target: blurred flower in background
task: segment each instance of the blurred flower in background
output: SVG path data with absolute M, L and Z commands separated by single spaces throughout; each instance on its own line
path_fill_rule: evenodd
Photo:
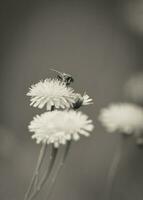
M 99 119 L 104 127 L 106 128 L 108 132 L 113 133 L 115 132 L 129 136 L 134 136 L 136 141 L 137 146 L 142 146 L 143 144 L 143 109 L 142 107 L 132 103 L 112 103 L 106 108 L 101 109 L 99 117 Z M 107 178 L 107 193 L 106 195 L 108 200 L 112 198 L 113 186 L 115 182 L 117 170 L 118 170 L 119 164 L 121 160 L 121 156 L 123 152 L 124 148 L 123 147 L 124 142 L 122 142 L 122 146 L 121 143 L 115 152 L 115 155 L 111 164 Z M 121 141 L 124 141 L 123 138 Z
M 124 5 L 124 10 L 123 15 L 125 19 L 125 23 L 127 23 L 127 25 L 129 28 L 129 29 L 138 34 L 143 34 L 143 1 L 141 0 L 131 0 L 127 1 Z
M 121 133 L 123 133 L 129 135 L 135 133 L 133 134 L 143 133 L 143 111 L 142 107 L 138 106 L 134 104 L 128 103 L 119 103 L 117 104 L 112 104 L 108 106 L 110 107 L 104 108 L 102 109 L 100 113 L 99 119 L 104 127 L 108 130 L 107 131 L 112 133 L 113 132 L 118 131 Z
M 136 102 L 142 104 L 143 104 L 143 73 L 142 73 L 135 75 L 128 80 L 125 86 L 125 91 L 126 95 Z

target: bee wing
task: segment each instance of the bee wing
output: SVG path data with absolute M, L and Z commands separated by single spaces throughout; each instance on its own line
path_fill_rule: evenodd
M 54 69 L 49 69 L 52 71 L 56 72 L 61 75 L 63 76 L 63 73 L 58 71 Z

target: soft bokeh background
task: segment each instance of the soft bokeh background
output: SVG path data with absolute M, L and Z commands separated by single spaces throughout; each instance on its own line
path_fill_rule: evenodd
M 73 145 L 65 166 L 61 173 L 57 182 L 51 199 L 58 200 L 102 200 L 106 199 L 105 190 L 107 175 L 116 148 L 120 141 L 120 136 L 107 134 L 98 121 L 98 115 L 101 108 L 111 102 L 124 101 L 126 100 L 123 93 L 124 84 L 129 77 L 142 70 L 143 58 L 142 54 L 143 50 L 143 1 L 111 0 L 47 0 L 0 0 L 0 23 L 1 27 L 0 38 L 0 112 L 1 110 L 0 120 L 0 199 L 5 200 L 15 200 L 22 199 L 29 183 L 30 178 L 35 165 L 40 146 L 36 145 L 30 138 L 27 128 L 28 123 L 36 113 L 42 112 L 29 106 L 29 98 L 25 96 L 30 85 L 42 79 L 56 75 L 48 69 L 53 67 L 58 70 L 72 74 L 75 79 L 73 86 L 77 91 L 82 92 L 86 91 L 94 99 L 95 104 L 89 107 L 83 109 L 94 121 L 95 125 L 95 129 L 92 135 L 89 139 L 83 139 Z M 134 141 L 128 140 L 124 145 L 122 158 L 114 185 L 113 200 L 143 200 L 143 150 L 136 147 Z M 40 199 L 46 200 L 46 188 Z

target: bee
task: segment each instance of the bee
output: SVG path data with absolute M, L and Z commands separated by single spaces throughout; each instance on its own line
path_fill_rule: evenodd
M 51 70 L 56 72 L 57 74 L 58 72 L 57 79 L 63 82 L 68 86 L 69 85 L 73 82 L 74 82 L 74 80 L 72 76 L 72 75 L 60 72 L 56 70 L 52 69 Z

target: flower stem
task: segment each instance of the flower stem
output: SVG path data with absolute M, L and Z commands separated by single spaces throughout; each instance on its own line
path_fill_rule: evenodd
M 52 147 L 52 151 L 50 157 L 50 162 L 49 167 L 48 167 L 46 172 L 43 176 L 42 179 L 35 189 L 35 190 L 31 195 L 29 198 L 29 200 L 35 199 L 33 198 L 39 193 L 41 189 L 44 185 L 49 177 L 55 162 L 57 155 L 57 153 L 58 149 L 54 147 Z
M 34 171 L 32 179 L 28 189 L 25 195 L 24 200 L 28 200 L 29 197 L 31 193 L 33 185 L 34 185 L 36 180 L 36 183 L 39 175 L 39 170 L 42 164 L 43 159 L 45 154 L 46 148 L 46 143 L 45 143 L 43 144 L 42 145 L 39 155 L 35 171 Z
M 64 164 L 68 154 L 71 144 L 71 142 L 68 142 L 66 146 L 64 147 L 64 151 L 59 151 L 59 156 L 58 154 L 59 158 L 58 163 L 57 163 L 55 167 L 54 165 L 52 172 L 51 171 L 51 176 L 48 181 L 49 181 L 48 184 L 48 191 L 47 198 L 50 199 L 50 196 L 54 185 L 58 175 Z
M 116 148 L 118 149 L 116 150 L 114 155 L 113 160 L 110 167 L 107 179 L 107 189 L 106 187 L 107 191 L 106 198 L 107 200 L 111 200 L 112 198 L 113 187 L 117 172 L 121 158 L 123 147 L 123 143 L 124 141 L 123 140 L 125 139 L 121 138 L 122 142 L 122 144 L 118 144 L 120 145 Z

